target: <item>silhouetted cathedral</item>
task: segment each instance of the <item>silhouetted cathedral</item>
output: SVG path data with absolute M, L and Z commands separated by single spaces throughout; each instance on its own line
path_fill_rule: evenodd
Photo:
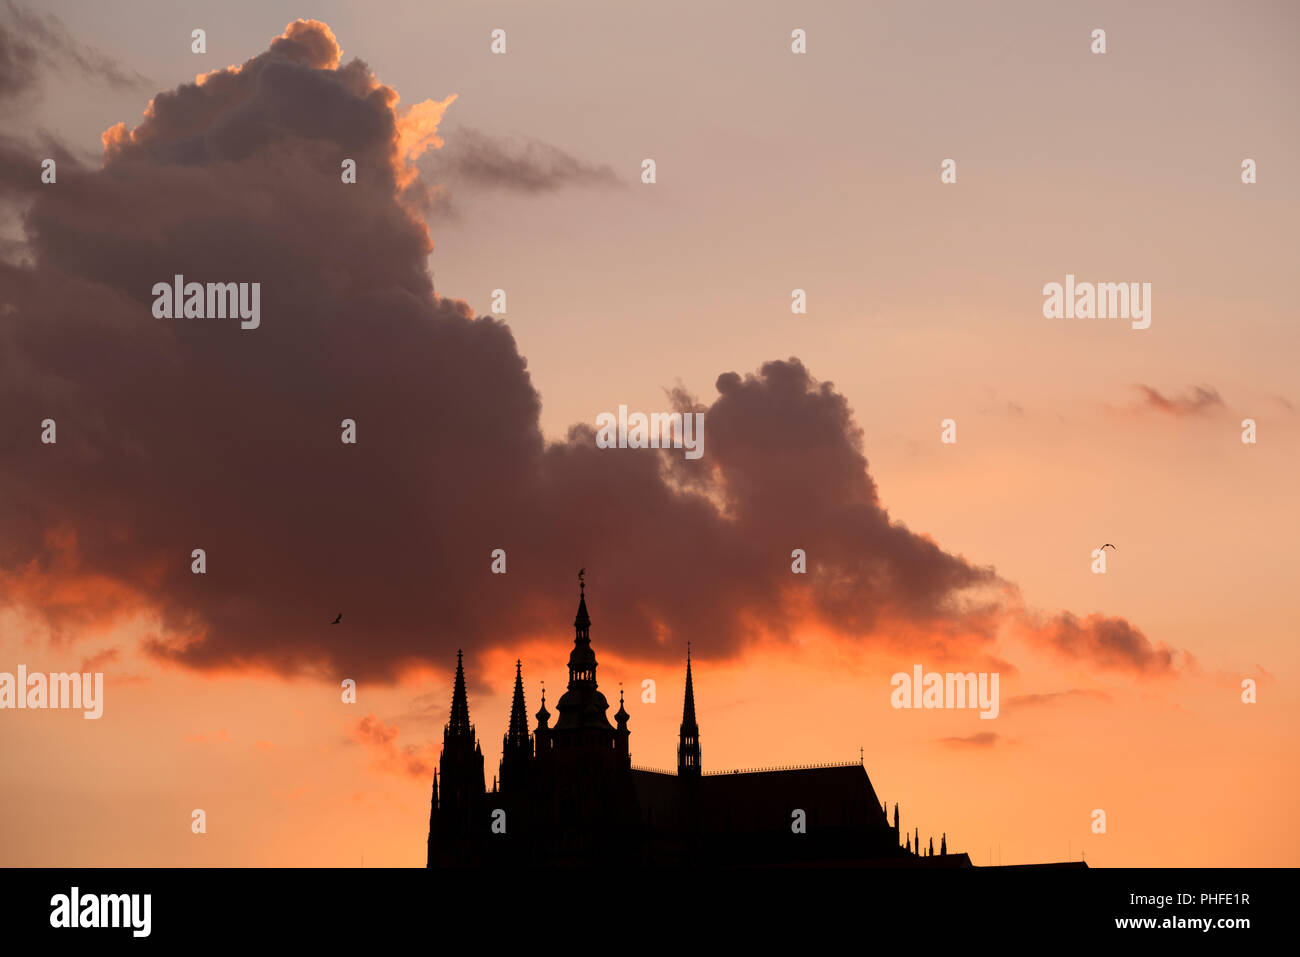
M 611 725 L 606 698 L 598 689 L 584 584 L 580 593 L 567 690 L 558 701 L 554 727 L 543 696 L 533 733 L 527 727 L 521 663 L 517 662 L 510 721 L 504 738 L 498 779 L 490 791 L 485 788 L 484 757 L 470 720 L 463 665 L 459 651 L 450 715 L 434 783 L 428 847 L 430 867 L 509 863 L 560 866 L 637 862 L 653 865 L 764 866 L 819 863 L 971 865 L 967 854 L 948 854 L 944 834 L 939 855 L 921 853 L 919 832 L 901 845 L 897 803 L 891 824 L 862 763 L 742 772 L 703 772 L 689 649 L 676 774 L 631 766 L 628 721 L 621 697 Z

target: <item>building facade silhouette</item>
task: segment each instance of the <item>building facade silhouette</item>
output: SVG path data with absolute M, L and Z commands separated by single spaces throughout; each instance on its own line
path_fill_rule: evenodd
M 433 788 L 427 858 L 429 867 L 516 865 L 570 867 L 622 862 L 658 866 L 780 866 L 820 864 L 971 866 L 966 854 L 948 854 L 945 834 L 938 854 L 921 854 L 919 830 L 900 845 L 900 814 L 896 803 L 891 823 L 862 763 L 713 773 L 704 773 L 689 648 L 675 773 L 636 767 L 630 761 L 628 716 L 621 699 L 611 724 L 607 699 L 600 691 L 583 584 L 574 623 L 575 637 L 568 664 L 568 687 L 555 706 L 558 713 L 553 726 L 544 696 L 531 734 L 527 726 L 521 661 L 517 663 L 510 719 L 503 741 L 499 773 L 490 791 L 485 785 L 484 757 L 470 718 L 461 652 L 458 656 L 451 708 Z

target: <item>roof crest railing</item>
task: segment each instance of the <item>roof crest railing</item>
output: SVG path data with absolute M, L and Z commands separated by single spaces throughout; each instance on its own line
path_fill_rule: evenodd
M 823 768 L 854 767 L 860 765 L 860 761 L 851 761 L 849 762 L 836 762 L 790 765 L 743 768 L 729 770 L 707 771 L 702 773 L 706 775 L 716 775 L 746 773 L 757 773 L 777 771 L 812 769 Z
M 836 762 L 758 767 L 743 768 L 724 770 L 707 771 L 701 772 L 705 776 L 726 775 L 744 773 L 759 773 L 779 771 L 827 768 L 853 767 L 862 765 L 860 761 L 851 761 L 847 762 Z M 676 772 L 657 768 L 632 764 L 631 768 L 636 770 L 675 776 Z

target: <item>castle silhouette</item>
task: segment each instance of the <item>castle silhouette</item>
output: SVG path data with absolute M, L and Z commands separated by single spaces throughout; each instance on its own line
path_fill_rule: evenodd
M 430 867 L 497 865 L 580 866 L 619 862 L 669 866 L 780 866 L 818 864 L 972 866 L 966 853 L 948 854 L 945 834 L 936 855 L 933 836 L 922 854 L 919 831 L 900 842 L 899 809 L 896 803 L 891 824 L 862 763 L 714 773 L 703 773 L 690 658 L 688 652 L 676 774 L 635 767 L 630 762 L 628 716 L 622 701 L 611 725 L 606 697 L 599 691 L 583 583 L 574 624 L 576 634 L 568 664 L 569 686 L 556 705 L 559 714 L 554 727 L 543 697 L 532 734 L 527 727 L 521 663 L 517 661 L 513 700 L 497 779 L 490 791 L 485 788 L 484 757 L 470 719 L 462 653 L 458 652 L 451 709 L 433 785 L 427 860 Z

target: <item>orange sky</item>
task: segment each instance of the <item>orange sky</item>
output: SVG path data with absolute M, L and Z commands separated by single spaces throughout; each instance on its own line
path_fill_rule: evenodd
M 1293 7 L 1266 4 L 1245 18 L 1227 4 L 1099 5 L 1083 15 L 1013 3 L 992 12 L 943 5 L 941 17 L 904 3 L 798 12 L 764 3 L 743 19 L 669 3 L 639 14 L 635 30 L 612 10 L 571 4 L 582 31 L 529 4 L 504 5 L 492 21 L 471 5 L 396 4 L 382 19 L 326 2 L 311 11 L 409 103 L 441 103 L 439 136 L 452 148 L 458 126 L 535 138 L 615 171 L 622 186 L 452 192 L 456 215 L 429 218 L 438 291 L 485 313 L 495 287 L 510 290 L 509 324 L 541 400 L 541 429 L 549 441 L 621 404 L 654 411 L 677 382 L 712 403 L 716 376 L 792 355 L 848 399 L 882 504 L 893 520 L 1014 584 L 1030 613 L 1120 616 L 1180 655 L 1173 675 L 1147 675 L 1055 654 L 1006 623 L 975 658 L 938 659 L 927 635 L 843 636 L 810 620 L 724 658 L 696 635 L 695 688 L 705 770 L 864 758 L 875 789 L 913 827 L 984 865 L 1078 858 L 1100 866 L 1300 865 L 1294 795 L 1300 766 L 1294 479 L 1300 456 L 1293 273 L 1300 203 Z M 0 575 L 0 671 L 68 671 L 97 656 L 107 681 L 103 719 L 56 711 L 0 711 L 0 865 L 423 865 L 432 770 L 450 698 L 453 656 L 388 683 L 361 681 L 356 705 L 340 703 L 337 676 L 227 668 L 201 672 L 151 656 L 145 642 L 167 631 L 159 612 L 112 582 L 22 578 L 21 562 Z M 74 3 L 49 3 L 71 31 L 152 80 L 149 89 L 96 88 L 56 74 L 19 121 L 50 128 L 89 155 L 112 124 L 135 125 L 150 94 L 255 55 L 302 10 L 256 4 L 212 23 L 208 57 L 188 53 L 189 15 L 164 4 L 132 6 L 126 31 Z M 601 568 L 586 569 L 601 689 L 612 700 L 626 684 L 634 764 L 673 766 L 684 665 L 641 659 L 603 624 Z M 467 647 L 471 710 L 492 775 L 507 720 L 514 657 L 522 657 L 530 715 L 542 680 L 558 698 L 572 634 L 570 611 L 512 647 Z M 1153 282 L 1153 326 L 1043 320 L 1040 288 L 1070 272 L 1089 279 Z M 899 670 L 986 670 L 1001 660 L 1001 715 L 891 709 L 889 675 Z M 1140 386 L 1177 401 L 1208 385 L 1221 401 L 1193 412 L 1159 407 Z M 85 619 L 55 635 L 39 612 L 55 599 Z M 510 29 L 512 53 L 493 61 L 486 34 L 498 19 Z M 516 597 L 508 574 L 478 616 L 501 615 Z M 792 26 L 809 29 L 810 55 L 798 61 L 787 50 Z M 636 182 L 642 157 L 657 157 L 661 181 L 650 190 Z M 1114 541 L 1107 575 L 1090 573 L 1090 549 Z M 1105 25 L 1112 52 L 1092 58 L 1085 39 Z M 791 288 L 809 289 L 809 316 L 789 315 Z M 1240 184 L 1241 157 L 1258 158 L 1260 183 Z M 939 185 L 939 161 L 958 160 L 958 184 Z M 958 444 L 939 443 L 940 420 L 958 420 Z M 1240 702 L 1244 677 L 1259 681 L 1258 704 Z M 1259 422 L 1258 444 L 1239 441 L 1244 417 Z M 190 833 L 192 809 L 207 811 L 207 834 Z M 1092 810 L 1106 810 L 1107 834 L 1091 834 Z M 644 679 L 657 682 L 657 702 L 639 700 Z

